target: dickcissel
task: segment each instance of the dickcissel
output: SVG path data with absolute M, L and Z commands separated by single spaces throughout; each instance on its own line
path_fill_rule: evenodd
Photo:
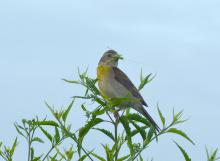
M 134 109 L 147 118 L 147 119 L 153 126 L 158 132 L 160 129 L 159 127 L 153 119 L 148 113 L 144 107 L 145 105 L 147 108 L 147 104 L 137 89 L 134 85 L 130 80 L 126 74 L 117 67 L 119 59 L 123 59 L 121 55 L 119 55 L 116 51 L 112 50 L 107 50 L 103 55 L 100 60 L 98 64 L 97 72 L 98 84 L 100 91 L 103 97 L 106 98 L 112 99 L 113 98 L 121 98 L 128 97 L 130 98 L 117 107 L 120 109 L 123 108 L 130 107 Z

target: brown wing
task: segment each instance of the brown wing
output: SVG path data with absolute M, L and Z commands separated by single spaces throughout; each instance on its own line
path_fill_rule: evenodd
M 125 86 L 127 90 L 131 92 L 132 95 L 136 98 L 140 99 L 141 103 L 145 106 L 147 106 L 147 105 L 143 98 L 140 94 L 136 87 L 133 84 L 130 80 L 127 75 L 118 68 L 117 67 L 113 67 L 113 71 L 115 76 L 115 79 L 124 86 Z

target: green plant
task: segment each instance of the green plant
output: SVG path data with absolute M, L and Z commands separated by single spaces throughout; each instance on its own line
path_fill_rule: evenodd
M 220 157 L 217 157 L 218 148 L 217 150 L 216 148 L 213 152 L 212 150 L 209 152 L 206 146 L 206 149 L 207 161 L 215 161 L 220 159 Z
M 0 154 L 1 158 L 5 160 L 6 161 L 12 161 L 12 159 L 15 149 L 18 144 L 17 137 L 14 141 L 12 146 L 10 147 L 8 147 L 2 144 L 4 143 L 0 142 Z M 3 150 L 2 148 L 3 145 Z
M 81 85 L 85 90 L 84 96 L 75 96 L 69 105 L 65 108 L 58 110 L 46 103 L 46 105 L 54 117 L 52 120 L 46 118 L 42 119 L 36 118 L 28 120 L 24 119 L 19 123 L 15 123 L 15 127 L 19 135 L 20 135 L 27 141 L 27 161 L 61 161 L 63 160 L 68 161 L 72 160 L 75 155 L 78 159 L 78 161 L 82 161 L 86 159 L 93 161 L 95 160 L 104 161 L 130 161 L 137 160 L 141 161 L 144 160 L 141 155 L 144 150 L 150 148 L 152 142 L 160 140 L 161 136 L 170 133 L 174 135 L 177 135 L 194 145 L 194 142 L 188 137 L 186 133 L 176 127 L 186 121 L 182 117 L 184 111 L 177 112 L 173 111 L 172 121 L 168 123 L 166 118 L 165 118 L 158 105 L 157 106 L 158 113 L 162 126 L 161 131 L 157 132 L 146 119 L 137 113 L 133 113 L 130 109 L 126 109 L 121 113 L 114 108 L 128 98 L 112 99 L 108 101 L 101 96 L 99 91 L 96 86 L 97 79 L 88 78 L 87 72 L 79 73 L 79 80 L 63 80 L 69 83 Z M 72 130 L 72 125 L 67 120 L 70 111 L 74 105 L 74 102 L 78 99 L 83 99 L 86 103 L 81 104 L 81 108 L 84 112 L 87 120 L 83 126 L 76 130 Z M 111 140 L 111 143 L 103 143 L 99 145 L 103 148 L 105 155 L 101 154 L 94 149 L 87 149 L 84 145 L 85 136 L 94 131 L 99 132 Z M 17 140 L 16 138 L 11 149 L 4 146 L 4 150 L 0 150 L 0 156 L 7 161 L 12 161 L 12 157 L 16 146 L 17 146 Z M 50 144 L 48 151 L 40 155 L 36 155 L 36 149 L 33 142 L 41 144 Z M 145 85 L 152 81 L 151 73 L 145 77 L 141 73 L 139 90 L 143 89 Z M 217 150 L 210 153 L 206 149 L 208 161 L 213 161 L 217 160 Z M 186 161 L 190 161 L 191 160 L 185 150 L 175 141 L 174 141 Z M 70 147 L 66 149 L 62 150 L 64 146 L 63 142 L 67 140 L 70 144 Z M 112 130 L 105 128 L 107 124 L 113 127 Z M 88 107 L 92 102 L 95 106 L 94 108 Z M 124 154 L 126 150 L 128 154 Z M 2 143 L 1 142 L 0 147 L 1 149 Z

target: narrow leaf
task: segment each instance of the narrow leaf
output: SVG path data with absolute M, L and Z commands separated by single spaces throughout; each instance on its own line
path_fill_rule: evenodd
M 47 131 L 40 126 L 41 131 L 42 131 L 47 138 L 52 142 L 52 135 L 47 132 Z
M 33 161 L 40 161 L 41 157 L 37 157 L 32 160 Z
M 113 155 L 111 151 L 108 146 L 109 145 L 103 145 L 104 150 L 105 149 L 107 161 L 113 161 Z
M 15 127 L 17 132 L 22 136 L 26 138 L 26 137 L 21 131 L 17 125 L 18 124 L 14 124 Z
M 116 160 L 119 161 L 123 161 L 129 158 L 130 156 L 130 154 L 127 155 Z
M 119 118 L 119 119 L 123 126 L 125 130 L 127 139 L 127 143 L 130 150 L 130 151 L 132 157 L 134 152 L 133 147 L 131 135 L 131 130 L 129 124 L 129 123 L 126 117 L 122 116 L 120 117 Z
M 92 152 L 87 153 L 89 154 L 84 154 L 81 158 L 80 157 L 78 161 L 84 161 Z
M 67 155 L 68 160 L 71 160 L 73 156 L 74 152 L 73 150 L 73 146 L 71 146 L 69 150 L 65 151 L 66 157 Z
M 138 114 L 134 113 L 133 114 L 129 113 L 126 117 L 130 120 L 132 120 L 137 121 L 144 124 L 149 127 L 151 126 L 151 125 L 147 119 Z
M 139 92 L 142 88 L 144 88 L 145 85 L 152 81 L 155 77 L 155 75 L 152 77 L 151 78 L 152 73 L 149 74 L 145 77 L 143 77 L 142 71 L 141 69 L 140 82 L 141 82 L 138 88 Z
M 133 121 L 130 121 L 134 127 L 138 130 L 143 140 L 143 142 L 146 138 L 146 133 L 144 129 L 143 129 L 137 124 Z
M 73 100 L 65 111 L 62 116 L 63 121 L 65 122 L 69 112 L 71 109 L 73 105 L 74 101 L 75 100 Z
M 104 158 L 94 153 L 91 153 L 91 155 L 98 159 L 100 161 L 106 161 Z
M 182 131 L 175 128 L 169 128 L 171 129 L 167 130 L 167 132 L 172 133 L 173 133 L 177 134 L 181 136 L 190 142 L 194 145 L 196 144 Z
M 10 154 L 13 155 L 16 147 L 18 145 L 17 136 L 13 144 L 11 149 L 10 150 Z
M 101 132 L 110 138 L 114 141 L 115 141 L 113 134 L 109 131 L 105 129 L 95 128 L 92 129 L 97 130 Z
M 34 137 L 32 140 L 32 142 L 36 141 L 37 142 L 44 143 L 44 142 L 41 138 L 37 137 Z
M 132 130 L 131 133 L 131 137 L 132 137 L 138 134 L 140 132 L 136 129 L 134 130 Z M 141 126 L 142 130 L 143 129 L 149 128 L 146 126 Z M 127 140 L 127 137 L 124 139 Z
M 164 127 L 165 125 L 165 118 L 159 108 L 159 105 L 157 103 L 157 108 L 161 121 L 163 125 Z
M 78 148 L 78 153 L 81 154 L 81 147 L 83 140 L 85 136 L 89 131 L 89 130 L 95 126 L 96 125 L 102 122 L 103 122 L 103 120 L 99 118 L 93 117 L 92 118 L 90 121 L 88 121 L 86 125 L 79 130 L 79 140 L 78 138 L 79 143 L 77 144 Z
M 139 159 L 140 161 L 144 161 L 141 155 L 139 155 Z
M 54 121 L 37 121 L 32 124 L 37 125 L 42 125 L 55 126 L 60 126 Z
M 55 137 L 55 141 L 57 144 L 60 140 L 60 136 L 59 131 L 57 127 L 55 127 L 55 134 L 54 139 Z
M 214 153 L 211 149 L 210 153 L 207 148 L 208 147 L 205 147 L 206 151 L 207 159 L 207 161 L 216 161 L 220 159 L 220 157 L 217 157 L 218 148 L 216 149 L 215 149 Z
M 81 83 L 78 81 L 73 80 L 61 79 L 64 81 L 68 83 L 79 84 Z
M 100 118 L 92 118 L 84 127 L 79 130 L 79 137 L 84 137 L 88 132 L 91 128 L 100 123 L 104 121 Z
M 185 161 L 191 161 L 190 157 L 188 155 L 184 149 L 177 143 L 174 141 L 174 142 L 177 146 L 181 152 L 184 157 Z
M 208 149 L 209 148 L 205 147 L 207 159 L 209 161 L 210 156 L 209 155 Z
M 148 132 L 147 139 L 145 140 L 145 144 L 148 144 L 150 140 L 151 140 L 155 131 L 155 129 L 152 125 Z

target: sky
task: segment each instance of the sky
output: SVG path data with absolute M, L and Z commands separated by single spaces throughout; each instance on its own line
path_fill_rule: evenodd
M 152 73 L 156 74 L 156 78 L 141 92 L 150 107 L 148 112 L 159 122 L 156 107 L 157 102 L 167 118 L 171 118 L 173 107 L 177 111 L 183 109 L 185 118 L 191 118 L 184 124 L 177 127 L 184 130 L 195 142 L 196 146 L 191 145 L 182 139 L 171 135 L 161 137 L 160 141 L 143 153 L 145 159 L 153 157 L 155 161 L 163 160 L 176 161 L 182 161 L 183 157 L 171 140 L 176 140 L 186 149 L 193 160 L 205 160 L 205 145 L 210 148 L 220 147 L 219 139 L 220 133 L 220 104 L 219 100 L 220 94 L 219 82 L 220 56 L 220 18 L 220 1 L 214 0 L 186 0 L 182 1 L 168 0 L 157 0 L 153 1 L 145 0 L 130 1 L 120 0 L 103 1 L 99 0 L 88 1 L 65 0 L 61 1 L 57 0 L 1 0 L 0 5 L 0 97 L 0 108 L 1 112 L 0 123 L 0 140 L 9 145 L 17 135 L 13 123 L 18 122 L 23 118 L 31 119 L 36 116 L 42 117 L 51 116 L 44 103 L 45 100 L 59 109 L 71 101 L 70 96 L 84 93 L 82 88 L 65 83 L 61 78 L 77 79 L 77 66 L 82 70 L 89 66 L 89 75 L 95 78 L 97 63 L 104 52 L 110 48 L 115 50 L 122 54 L 125 59 L 119 63 L 119 67 L 126 72 L 136 86 L 139 82 L 141 68 L 145 74 Z M 70 121 L 77 127 L 83 124 L 85 119 L 80 108 L 80 102 L 76 102 Z M 16 152 L 15 161 L 26 160 L 26 145 L 23 139 L 19 137 L 19 146 Z M 91 148 L 105 138 L 97 137 L 96 133 L 91 133 L 87 139 Z M 41 145 L 35 145 L 44 150 L 48 148 Z

